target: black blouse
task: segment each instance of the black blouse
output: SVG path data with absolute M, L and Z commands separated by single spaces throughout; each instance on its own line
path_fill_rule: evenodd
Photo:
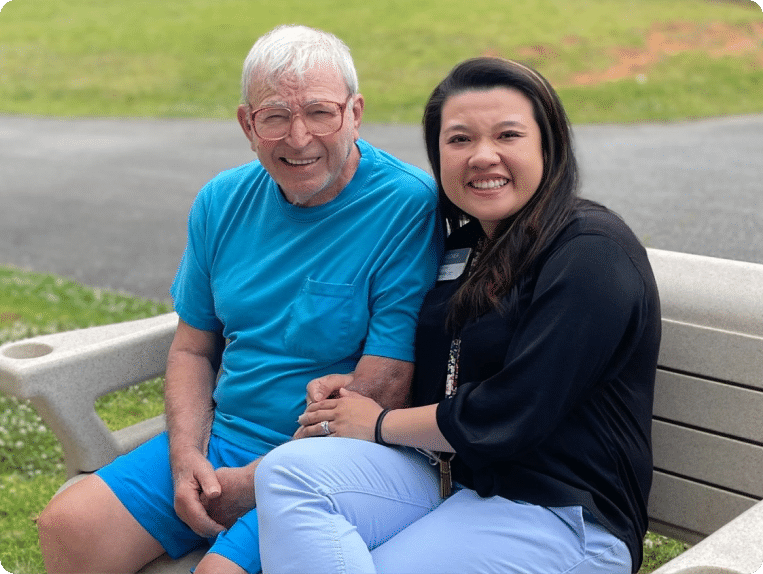
M 538 259 L 530 272 L 518 281 L 513 313 L 493 311 L 466 324 L 462 330 L 458 388 L 455 397 L 444 400 L 444 385 L 451 335 L 443 328 L 448 301 L 464 278 L 438 282 L 426 298 L 420 314 L 416 346 L 415 405 L 438 403 L 436 423 L 457 454 L 453 467 L 454 479 L 485 497 L 495 495 L 545 506 L 582 505 L 629 547 L 636 573 L 642 560 L 642 542 L 647 526 L 647 500 L 652 478 L 651 424 L 655 374 L 660 337 L 660 310 L 656 284 L 645 251 L 629 228 L 615 214 L 589 205 L 578 210 L 572 220 Z M 448 237 L 447 250 L 474 247 L 481 236 L 479 225 L 473 222 Z

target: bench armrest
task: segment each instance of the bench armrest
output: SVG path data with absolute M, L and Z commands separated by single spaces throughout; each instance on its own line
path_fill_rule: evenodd
M 759 571 L 763 563 L 763 504 L 763 500 L 682 554 L 656 570 L 652 574 L 751 574 Z
M 98 397 L 161 375 L 165 372 L 168 351 L 179 320 L 174 312 L 156 317 L 35 337 L 0 346 L 0 390 L 12 396 L 30 401 L 62 444 L 68 475 L 72 476 L 80 472 L 92 472 L 161 430 L 164 421 L 154 419 L 112 434 L 95 412 L 94 403 Z

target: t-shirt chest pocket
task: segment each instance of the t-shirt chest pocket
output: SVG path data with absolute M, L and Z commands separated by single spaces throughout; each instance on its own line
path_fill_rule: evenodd
M 304 283 L 300 292 L 290 307 L 289 318 L 284 337 L 286 349 L 300 356 L 322 361 L 335 361 L 352 355 L 359 350 L 367 332 L 369 315 L 368 306 L 366 300 L 356 301 L 356 288 L 349 284 L 337 284 L 321 282 L 307 278 Z

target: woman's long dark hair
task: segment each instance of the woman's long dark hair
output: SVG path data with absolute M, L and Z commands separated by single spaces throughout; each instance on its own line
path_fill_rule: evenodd
M 559 97 L 547 81 L 535 70 L 517 62 L 494 57 L 481 57 L 462 62 L 435 88 L 426 105 L 423 120 L 426 147 L 433 174 L 438 185 L 441 207 L 452 232 L 472 219 L 448 199 L 442 187 L 439 143 L 443 107 L 448 98 L 466 91 L 480 91 L 504 87 L 518 90 L 532 102 L 535 120 L 540 128 L 544 162 L 542 179 L 537 190 L 525 206 L 515 214 L 502 221 L 486 244 L 483 252 L 470 276 L 452 298 L 447 327 L 456 332 L 467 321 L 500 306 L 503 297 L 510 293 L 519 278 L 530 268 L 537 257 L 567 223 L 578 201 L 579 172 L 573 150 L 570 124 Z

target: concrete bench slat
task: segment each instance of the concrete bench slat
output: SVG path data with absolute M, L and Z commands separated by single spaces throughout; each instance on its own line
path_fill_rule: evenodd
M 650 530 L 674 538 L 694 544 L 713 533 L 725 524 L 757 503 L 756 499 L 698 483 L 687 479 L 669 475 L 655 470 L 649 501 Z
M 763 337 L 763 287 L 763 265 L 649 248 L 647 253 L 658 284 L 663 319 Z
M 683 374 L 658 370 L 655 388 L 654 416 L 659 419 L 692 426 L 716 433 L 730 435 L 763 444 L 763 392 L 751 389 L 698 378 Z
M 662 340 L 658 363 L 660 367 L 686 372 L 696 375 L 750 386 L 763 390 L 763 337 L 736 333 L 663 319 L 662 324 Z M 763 324 L 763 308 L 759 319 Z
M 763 498 L 763 481 L 759 470 L 763 467 L 763 446 L 748 443 L 660 421 L 653 421 L 653 447 L 655 468 L 683 476 L 721 488 L 731 490 L 759 499 Z

